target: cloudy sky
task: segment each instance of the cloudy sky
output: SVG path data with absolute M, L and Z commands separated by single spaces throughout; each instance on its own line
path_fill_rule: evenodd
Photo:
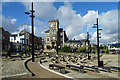
M 116 2 L 36 2 L 34 3 L 35 17 L 35 35 L 38 36 L 45 37 L 45 35 L 44 31 L 48 29 L 49 28 L 48 21 L 52 19 L 59 19 L 60 24 L 59 26 L 65 30 L 69 39 L 77 39 L 75 40 L 85 39 L 88 30 L 91 36 L 90 39 L 91 43 L 96 43 L 96 29 L 92 28 L 92 27 L 96 22 L 96 18 L 97 14 L 98 14 L 99 20 L 99 28 L 102 28 L 102 31 L 100 31 L 101 35 L 100 43 L 102 44 L 115 43 L 118 41 L 118 3 Z M 31 19 L 28 14 L 27 16 L 25 13 L 26 11 L 30 11 L 31 7 L 31 3 L 29 2 L 2 2 L 2 14 L 0 14 L 0 17 L 2 17 L 2 26 L 3 28 L 11 33 L 17 33 L 22 30 L 25 29 L 30 32 L 31 32 Z M 98 13 L 97 12 L 98 10 Z

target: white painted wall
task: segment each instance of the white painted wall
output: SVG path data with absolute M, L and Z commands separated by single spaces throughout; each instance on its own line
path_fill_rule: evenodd
M 20 40 L 20 39 L 25 37 L 23 36 L 25 35 L 19 36 L 19 33 L 16 37 L 16 40 L 14 40 L 14 37 L 10 36 L 10 42 L 14 42 L 17 43 L 17 42 L 21 43 Z

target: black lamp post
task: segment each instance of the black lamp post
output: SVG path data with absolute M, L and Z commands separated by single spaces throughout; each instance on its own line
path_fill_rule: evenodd
M 88 48 L 88 58 L 89 60 L 91 56 L 89 56 L 89 53 L 90 49 L 89 51 L 90 45 L 89 36 L 89 32 L 87 32 L 87 36 Z
M 30 12 L 25 12 L 25 14 L 28 14 L 28 15 L 31 14 L 30 17 L 31 17 L 31 24 L 32 24 L 32 62 L 36 61 L 34 60 L 34 18 L 35 16 L 33 14 L 35 11 L 33 10 L 33 2 L 32 2 L 32 6 Z M 31 12 L 31 13 L 30 13 Z
M 100 56 L 99 51 L 100 53 L 99 44 L 99 38 L 102 38 L 98 36 L 100 35 L 99 31 L 103 29 L 98 29 L 98 17 L 97 18 L 97 23 L 95 24 L 94 24 L 93 28 L 97 28 L 97 47 L 98 59 L 98 64 L 99 68 L 101 66 L 103 66 L 103 61 L 100 61 Z M 95 26 L 96 24 L 97 26 Z
M 56 48 L 57 52 L 57 56 L 58 54 L 58 28 L 57 31 L 57 43 L 56 47 L 57 49 Z

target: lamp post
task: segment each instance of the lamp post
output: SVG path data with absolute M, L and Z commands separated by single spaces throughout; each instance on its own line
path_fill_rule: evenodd
M 89 50 L 90 45 L 89 42 L 90 44 L 89 37 L 89 32 L 87 32 L 87 36 L 88 48 L 88 58 L 90 61 Z
M 31 24 L 32 24 L 32 62 L 35 62 L 35 60 L 34 60 L 34 18 L 35 16 L 32 14 L 36 11 L 33 10 L 33 2 L 32 2 L 32 6 L 30 12 L 25 12 L 25 14 L 28 14 L 28 15 L 31 14 L 30 17 L 31 17 Z M 31 13 L 30 13 L 31 12 Z
M 57 45 L 56 46 L 57 54 L 58 56 L 58 29 L 56 30 L 57 32 Z
M 102 38 L 98 36 L 100 35 L 99 31 L 103 29 L 99 29 L 98 27 L 98 15 L 97 17 L 97 23 L 95 24 L 94 24 L 93 28 L 97 28 L 97 47 L 98 59 L 98 67 L 103 66 L 103 61 L 100 61 L 100 55 L 99 52 L 100 54 L 99 43 L 99 38 Z M 96 26 L 95 27 L 95 25 L 96 25 Z

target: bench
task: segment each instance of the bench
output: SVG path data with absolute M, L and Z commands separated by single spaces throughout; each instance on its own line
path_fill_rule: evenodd
M 79 72 L 84 73 L 84 68 L 85 67 L 81 66 L 70 65 L 66 65 L 66 68 L 71 68 L 71 67 L 79 70 Z
M 23 60 L 22 56 L 16 55 L 12 55 L 14 56 L 9 56 L 11 59 L 12 57 L 11 61 L 15 61 L 17 57 L 18 60 L 20 58 L 22 60 Z M 13 58 L 14 58 L 14 59 L 13 60 Z
M 107 72 L 111 72 L 110 68 L 111 69 L 110 67 L 104 67 L 92 66 L 93 67 L 101 68 L 107 70 Z
M 119 73 L 120 71 L 120 67 L 111 67 L 109 68 L 114 69 L 118 71 Z
M 95 70 L 95 72 L 98 72 L 99 74 L 99 70 L 98 67 L 94 66 L 85 66 L 83 67 L 90 68 L 91 68 Z
M 99 67 L 106 70 L 108 71 L 106 72 L 111 72 L 110 68 L 111 69 L 110 67 Z
M 49 64 L 49 68 L 52 69 L 54 69 L 56 66 L 59 70 L 59 72 L 65 74 L 65 67 L 59 65 L 53 64 Z

